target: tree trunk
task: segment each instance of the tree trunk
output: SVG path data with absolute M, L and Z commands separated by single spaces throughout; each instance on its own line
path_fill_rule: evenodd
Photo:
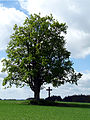
M 34 95 L 34 99 L 39 100 L 40 98 L 40 87 L 37 85 L 35 85 Z
M 40 91 L 34 91 L 34 98 L 35 100 L 39 100 L 40 98 Z

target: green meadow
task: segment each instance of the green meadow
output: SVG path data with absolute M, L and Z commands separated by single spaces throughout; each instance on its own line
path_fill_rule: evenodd
M 90 120 L 90 107 L 89 109 L 90 104 L 84 103 L 74 103 L 73 104 L 77 106 L 74 107 L 62 107 L 58 106 L 60 107 L 52 106 L 44 106 L 32 105 L 28 105 L 28 102 L 30 101 L 13 101 L 1 100 L 0 103 L 0 120 Z M 68 103 L 68 104 L 72 104 L 72 103 Z M 85 106 L 85 107 L 82 106 L 86 105 Z

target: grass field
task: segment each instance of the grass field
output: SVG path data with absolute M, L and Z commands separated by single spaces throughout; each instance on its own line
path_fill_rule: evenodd
M 74 103 L 72 104 L 77 104 L 77 107 L 62 107 L 48 106 L 44 106 L 30 105 L 26 104 L 29 102 L 25 101 L 5 101 L 1 100 L 0 103 L 0 120 L 90 120 L 90 108 L 86 107 L 85 108 L 79 107 L 78 106 L 79 103 Z M 85 105 L 90 105 L 90 104 L 84 104 L 83 102 L 82 106 Z

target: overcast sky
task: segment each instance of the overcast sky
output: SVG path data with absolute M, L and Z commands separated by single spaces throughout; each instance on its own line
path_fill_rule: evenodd
M 71 52 L 71 60 L 72 60 L 74 64 L 73 66 L 77 72 L 80 72 L 84 74 L 80 80 L 79 79 L 78 86 L 74 85 L 66 84 L 57 88 L 53 88 L 53 90 L 51 93 L 51 95 L 59 95 L 63 97 L 65 96 L 77 94 L 85 94 L 89 95 L 90 93 L 90 14 L 89 16 L 90 8 L 90 0 L 0 0 L 0 61 L 6 57 L 6 53 L 5 50 L 7 45 L 10 40 L 10 36 L 13 32 L 13 28 L 14 24 L 22 25 L 22 24 L 27 16 L 34 13 L 38 13 L 40 12 L 42 16 L 51 14 L 52 13 L 55 19 L 56 19 L 60 22 L 66 22 L 67 26 L 68 26 L 66 38 L 66 45 L 67 49 Z M 2 85 L 2 81 L 6 74 L 0 72 L 0 94 L 0 98 L 18 98 L 16 99 L 31 97 L 33 96 L 33 92 L 28 87 L 20 88 L 15 88 L 15 86 L 12 87 L 14 88 L 7 89 L 3 89 Z M 45 89 L 41 91 L 41 97 L 47 97 L 47 93 Z M 2 63 L 0 62 L 0 70 L 1 72 L 2 67 Z

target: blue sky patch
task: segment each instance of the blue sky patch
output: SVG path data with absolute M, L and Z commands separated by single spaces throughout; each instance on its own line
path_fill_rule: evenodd
M 16 10 L 20 10 L 21 11 L 25 14 L 28 15 L 28 11 L 27 11 L 21 7 L 21 6 L 18 0 L 0 0 L 1 7 L 2 6 L 8 8 L 15 8 Z
M 77 58 L 79 59 L 71 58 L 71 59 L 73 62 L 74 63 L 73 66 L 77 72 L 78 72 L 82 71 L 80 72 L 90 71 L 90 55 L 89 55 L 84 58 Z

